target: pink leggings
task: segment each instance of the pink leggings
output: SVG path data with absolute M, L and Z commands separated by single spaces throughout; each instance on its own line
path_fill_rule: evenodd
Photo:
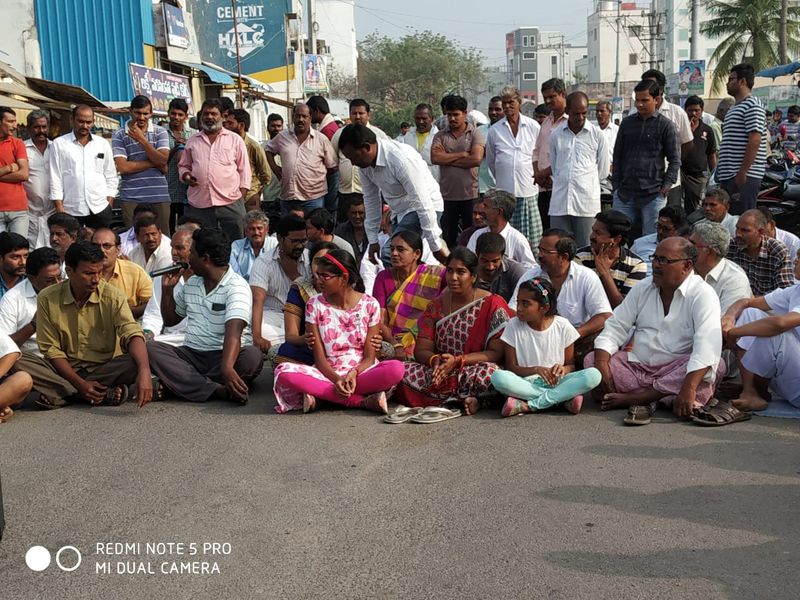
M 367 395 L 388 390 L 399 383 L 403 378 L 405 369 L 403 363 L 397 360 L 388 360 L 381 362 L 357 376 L 355 392 L 348 398 L 342 398 L 337 394 L 334 384 L 327 380 L 323 381 L 316 377 L 298 372 L 290 372 L 282 373 L 280 377 L 284 384 L 303 394 L 309 394 L 319 399 L 343 405 L 347 407 L 359 407 Z

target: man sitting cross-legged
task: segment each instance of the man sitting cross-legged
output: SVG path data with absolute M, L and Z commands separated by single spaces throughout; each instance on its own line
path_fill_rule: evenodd
M 128 398 L 128 386 L 135 382 L 140 407 L 152 399 L 151 375 L 142 329 L 134 320 L 125 294 L 101 278 L 104 256 L 98 245 L 81 240 L 69 246 L 65 257 L 68 280 L 48 287 L 39 293 L 36 316 L 37 341 L 42 357 L 25 351 L 14 368 L 18 371 L 25 371 L 32 376 L 34 390 L 41 394 L 40 405 L 53 409 L 80 398 L 92 404 L 118 405 Z
M 182 288 L 175 288 L 181 277 L 181 272 L 162 275 L 161 313 L 165 326 L 173 326 L 186 319 L 185 344 L 177 347 L 158 341 L 150 341 L 147 346 L 152 367 L 166 391 L 188 401 L 201 402 L 216 398 L 233 400 L 245 404 L 248 400 L 249 384 L 261 371 L 263 364 L 263 352 L 251 343 L 250 323 L 252 308 L 252 296 L 248 283 L 229 266 L 231 244 L 225 233 L 217 229 L 202 229 L 194 232 L 189 262 L 194 275 L 186 281 Z
M 800 283 L 788 288 L 778 289 L 764 296 L 742 299 L 733 304 L 723 317 L 722 322 L 723 331 L 730 345 L 734 345 L 739 358 L 743 389 L 739 398 L 733 401 L 733 406 L 742 411 L 766 410 L 770 397 L 768 391 L 769 386 L 779 396 L 800 409 Z M 800 273 L 800 261 L 795 259 L 795 274 Z
M 0 423 L 5 423 L 12 417 L 14 412 L 12 408 L 20 404 L 32 388 L 32 379 L 28 373 L 18 371 L 7 377 L 5 376 L 18 360 L 20 356 L 19 348 L 8 335 L 0 333 Z
M 653 256 L 653 276 L 635 286 L 606 322 L 604 330 L 595 340 L 595 352 L 586 357 L 585 365 L 596 367 L 602 374 L 602 409 L 629 408 L 625 423 L 636 425 L 649 423 L 658 401 L 671 404 L 677 417 L 690 417 L 695 408 L 704 406 L 713 394 L 715 378 L 725 369 L 720 360 L 721 350 L 720 304 L 714 290 L 692 271 L 698 251 L 687 239 L 671 236 L 659 243 Z M 633 346 L 630 351 L 620 350 L 628 340 L 633 329 Z

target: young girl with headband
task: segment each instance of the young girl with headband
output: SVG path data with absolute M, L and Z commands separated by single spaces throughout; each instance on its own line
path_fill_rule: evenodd
M 492 376 L 492 384 L 496 391 L 508 396 L 501 413 L 505 417 L 542 410 L 561 403 L 573 414 L 580 412 L 583 400 L 581 396 L 600 384 L 601 374 L 596 368 L 574 372 L 574 343 L 580 336 L 568 320 L 556 314 L 555 290 L 549 280 L 537 278 L 522 283 L 519 287 L 517 298 L 517 316 L 510 320 L 501 337 L 505 352 L 504 369 L 495 371 Z
M 319 400 L 386 413 L 387 403 L 386 393 L 402 379 L 404 372 L 403 363 L 397 360 L 377 361 L 375 349 L 369 341 L 380 332 L 381 310 L 377 300 L 361 292 L 363 286 L 353 257 L 345 250 L 335 249 L 314 259 L 312 269 L 319 295 L 310 298 L 306 306 L 306 329 L 312 333 L 316 341 L 313 348 L 314 366 L 283 362 L 275 368 L 274 390 L 278 403 L 276 410 L 281 413 L 302 408 L 305 413 L 314 410 Z

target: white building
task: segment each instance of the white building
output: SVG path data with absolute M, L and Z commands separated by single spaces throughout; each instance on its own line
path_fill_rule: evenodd
M 329 56 L 329 66 L 336 70 L 340 74 L 347 77 L 357 77 L 357 56 L 356 35 L 354 15 L 354 0 L 316 0 L 316 15 L 315 20 L 318 25 L 317 36 L 318 40 L 323 41 L 327 47 Z
M 700 33 L 698 43 L 697 56 L 690 56 L 691 20 L 691 0 L 654 0 L 654 7 L 657 12 L 663 13 L 665 17 L 664 32 L 664 39 L 657 42 L 657 51 L 660 57 L 663 57 L 663 72 L 667 74 L 678 73 L 681 60 L 692 59 L 704 59 L 708 68 L 708 62 L 718 43 L 717 39 L 711 39 Z M 705 9 L 704 4 L 699 2 L 699 15 L 700 23 L 708 20 L 709 16 Z
M 619 81 L 639 81 L 642 73 L 650 66 L 640 64 L 650 59 L 646 44 L 649 20 L 645 13 L 650 7 L 638 6 L 633 2 L 628 3 L 624 2 L 620 3 L 618 12 L 616 2 L 609 0 L 598 0 L 595 5 L 595 12 L 587 17 L 588 83 L 601 83 L 614 82 L 618 68 L 619 72 Z M 618 21 L 620 26 L 619 45 L 619 68 L 617 64 L 617 33 Z

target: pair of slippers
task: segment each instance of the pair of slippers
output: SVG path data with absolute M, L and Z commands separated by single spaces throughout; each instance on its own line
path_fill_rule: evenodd
M 424 424 L 436 423 L 460 417 L 463 413 L 460 409 L 450 409 L 443 407 L 434 406 L 424 407 L 412 407 L 400 406 L 397 410 L 383 418 L 384 422 L 391 424 L 399 424 L 408 422 Z
M 704 407 L 696 409 L 690 419 L 695 425 L 707 427 L 718 427 L 745 421 L 751 419 L 752 413 L 741 411 L 729 403 L 712 398 Z M 622 420 L 626 425 L 637 426 L 650 424 L 658 405 L 657 401 L 646 405 L 629 407 L 627 416 Z

